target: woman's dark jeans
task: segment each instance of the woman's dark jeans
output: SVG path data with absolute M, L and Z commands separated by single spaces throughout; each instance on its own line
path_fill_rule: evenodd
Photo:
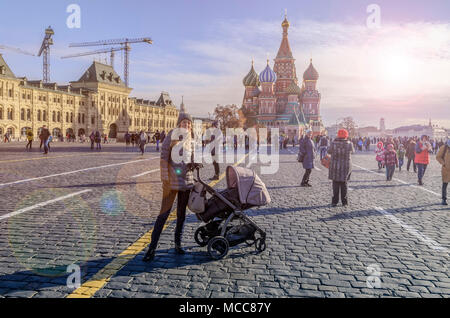
M 149 249 L 156 249 L 161 233 L 168 218 L 172 209 L 172 206 L 178 194 L 177 211 L 177 222 L 175 232 L 175 244 L 181 244 L 181 240 L 184 222 L 185 221 L 186 209 L 189 200 L 190 190 L 184 191 L 171 190 L 163 188 L 163 196 L 161 209 L 160 214 L 156 220 L 152 234 L 152 237 Z
M 426 164 L 421 164 L 417 163 L 418 175 L 419 182 L 420 181 L 422 181 L 424 175 L 426 170 L 427 166 Z

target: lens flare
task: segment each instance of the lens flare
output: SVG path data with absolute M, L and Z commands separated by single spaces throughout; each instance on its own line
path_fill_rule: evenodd
M 29 211 L 12 217 L 8 219 L 8 238 L 12 253 L 20 264 L 37 275 L 53 277 L 59 277 L 67 274 L 66 270 L 69 265 L 85 263 L 94 253 L 96 238 L 96 226 L 95 218 L 89 206 L 81 197 L 77 196 Z M 31 206 L 39 202 L 43 202 L 69 194 L 61 189 L 42 189 L 25 196 L 16 206 L 16 210 Z

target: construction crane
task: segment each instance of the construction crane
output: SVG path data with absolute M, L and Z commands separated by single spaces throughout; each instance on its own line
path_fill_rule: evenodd
M 50 46 L 54 44 L 53 41 L 52 37 L 54 34 L 54 32 L 50 25 L 45 31 L 45 36 L 38 54 L 39 58 L 42 54 L 43 56 L 43 82 L 45 83 L 49 83 L 50 81 Z
M 153 43 L 151 39 L 147 37 L 143 38 L 130 39 L 126 38 L 124 39 L 106 40 L 93 42 L 75 43 L 70 44 L 69 47 L 81 47 L 94 46 L 117 45 L 122 45 L 122 49 L 124 50 L 124 80 L 127 87 L 129 87 L 129 57 L 131 49 L 130 44 L 135 43 L 144 43 L 151 44 Z
M 0 43 L 0 50 L 6 50 L 10 51 L 27 55 L 34 56 L 36 56 L 35 55 L 24 50 L 18 48 L 10 47 L 5 45 L 1 45 Z
M 124 48 L 122 47 L 115 47 L 117 48 L 112 48 L 104 49 L 93 51 L 81 53 L 70 55 L 65 56 L 61 57 L 61 59 L 65 59 L 70 58 L 85 56 L 100 54 L 106 53 L 110 53 L 110 64 L 114 69 L 114 62 L 115 52 L 118 51 L 124 50 Z

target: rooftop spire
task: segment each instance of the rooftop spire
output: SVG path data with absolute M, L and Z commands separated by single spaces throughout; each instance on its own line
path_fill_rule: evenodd
M 184 102 L 184 96 L 182 96 L 182 102 L 180 106 L 180 113 L 186 113 Z
M 287 19 L 287 9 L 285 12 L 285 18 L 283 22 L 282 21 L 283 35 L 282 41 L 277 55 L 277 58 L 293 58 L 293 57 L 289 43 L 288 38 L 288 31 L 290 24 L 288 20 Z

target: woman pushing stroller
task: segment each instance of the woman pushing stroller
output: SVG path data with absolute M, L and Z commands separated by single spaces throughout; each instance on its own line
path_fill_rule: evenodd
M 164 226 L 168 218 L 175 199 L 177 196 L 177 219 L 175 233 L 175 250 L 177 254 L 184 254 L 185 252 L 181 246 L 181 240 L 187 206 L 191 189 L 194 183 L 193 176 L 193 172 L 190 168 L 192 160 L 188 162 L 183 161 L 179 162 L 175 162 L 171 156 L 172 148 L 182 142 L 179 154 L 182 156 L 193 152 L 192 145 L 192 119 L 190 115 L 186 113 L 181 113 L 178 119 L 177 127 L 185 129 L 186 134 L 178 140 L 172 140 L 173 130 L 169 132 L 162 145 L 160 163 L 161 179 L 163 186 L 163 195 L 160 213 L 155 223 L 149 247 L 143 259 L 147 263 L 154 258 L 159 239 Z

